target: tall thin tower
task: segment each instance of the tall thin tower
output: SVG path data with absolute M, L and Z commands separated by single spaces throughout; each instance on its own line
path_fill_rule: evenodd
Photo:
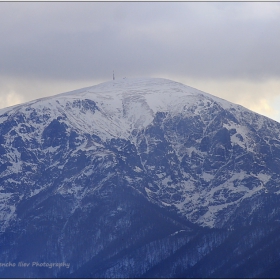
M 113 80 L 115 80 L 114 71 L 113 69 Z

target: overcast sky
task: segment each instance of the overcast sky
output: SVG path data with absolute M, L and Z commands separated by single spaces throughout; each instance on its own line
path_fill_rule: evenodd
M 246 107 L 276 120 L 280 121 L 280 3 L 276 2 L 0 2 L 0 108 L 55 94 L 89 86 L 112 79 L 113 69 L 117 79 L 125 77 L 161 77 L 175 80 Z

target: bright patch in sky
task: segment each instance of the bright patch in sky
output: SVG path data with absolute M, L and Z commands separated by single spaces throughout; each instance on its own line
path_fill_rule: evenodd
M 23 102 L 23 98 L 20 95 L 13 91 L 12 91 L 7 94 L 1 95 L 0 96 L 0 108 L 3 108 L 11 106 L 22 103 Z

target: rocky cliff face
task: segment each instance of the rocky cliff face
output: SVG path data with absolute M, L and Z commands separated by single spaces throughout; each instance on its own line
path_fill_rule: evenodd
M 279 241 L 280 124 L 239 106 L 178 83 L 163 79 L 134 79 L 114 81 L 0 110 L 0 242 L 1 250 L 0 263 L 14 262 L 14 267 L 0 267 L 2 277 L 72 277 L 117 278 L 228 277 L 277 277 L 280 248 Z M 33 262 L 46 263 L 69 263 L 70 267 L 41 267 L 32 265 Z M 18 265 L 21 261 L 31 264 L 25 268 Z

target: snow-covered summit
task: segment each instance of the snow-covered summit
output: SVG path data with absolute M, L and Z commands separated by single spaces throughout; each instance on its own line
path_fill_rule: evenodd
M 160 78 L 132 78 L 130 79 L 115 80 L 106 82 L 90 87 L 63 94 L 57 95 L 57 97 L 65 97 L 76 96 L 86 98 L 97 98 L 97 100 L 107 100 L 112 107 L 118 108 L 122 108 L 122 104 L 117 101 L 138 102 L 145 101 L 149 107 L 155 111 L 168 111 L 177 105 L 182 104 L 187 98 L 191 102 L 191 97 L 203 99 L 204 98 L 212 98 L 228 107 L 231 103 L 196 89 L 171 80 Z M 132 96 L 143 97 L 138 100 L 135 98 L 131 100 Z
M 73 126 L 80 130 L 98 134 L 103 139 L 117 136 L 127 138 L 133 130 L 147 127 L 152 121 L 157 112 L 166 112 L 170 115 L 175 115 L 180 114 L 184 115 L 199 114 L 200 111 L 214 104 L 220 106 L 224 109 L 242 111 L 247 109 L 180 83 L 165 79 L 159 78 L 139 78 L 137 79 L 123 79 L 106 82 L 93 86 L 36 100 L 23 104 L 0 110 L 0 120 L 4 121 L 8 116 L 12 116 L 21 112 L 25 114 L 28 119 L 34 111 L 45 116 L 43 121 L 35 124 L 37 132 L 41 130 L 43 126 L 53 119 L 60 116 L 65 118 Z M 95 104 L 94 117 L 92 117 L 93 111 L 86 109 L 80 110 L 83 103 L 88 103 L 90 99 L 93 103 L 91 105 Z M 108 127 L 110 127 L 110 132 L 108 132 Z

